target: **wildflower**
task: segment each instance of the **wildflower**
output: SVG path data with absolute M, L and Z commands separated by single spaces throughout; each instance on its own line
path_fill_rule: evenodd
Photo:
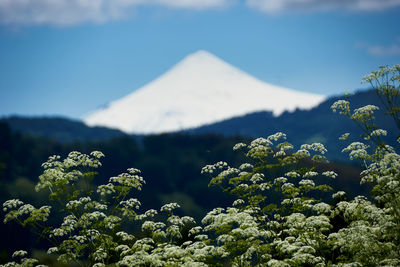
M 176 203 L 168 203 L 170 204 L 166 204 L 162 206 L 160 210 L 161 210 L 161 212 L 165 211 L 168 212 L 172 212 L 174 209 L 179 208 L 180 208 L 180 205 Z
M 317 152 L 321 153 L 319 154 L 324 154 L 328 151 L 327 150 L 322 143 L 312 143 L 311 145 L 309 144 L 305 144 L 301 145 L 301 149 L 311 150 Z
M 214 165 L 206 165 L 206 166 L 202 168 L 201 173 L 202 174 L 207 173 L 212 174 L 215 170 L 216 169 Z
M 130 174 L 138 174 L 142 172 L 138 169 L 134 168 L 129 168 L 127 169 Z
M 128 209 L 135 208 L 135 209 L 139 209 L 141 204 L 139 200 L 135 198 L 131 198 L 125 201 L 122 201 L 119 203 L 122 207 L 123 206 Z
M 300 181 L 299 184 L 299 185 L 304 186 L 308 186 L 312 187 L 316 185 L 315 184 L 314 181 L 308 179 L 304 179 Z
M 265 178 L 264 174 L 260 173 L 257 173 L 253 175 L 250 179 L 250 181 L 254 184 L 255 184 L 264 180 L 264 176 Z
M 116 236 L 120 237 L 123 241 L 131 241 L 135 239 L 135 237 L 134 236 L 122 231 L 119 232 L 118 233 L 117 231 Z
M 313 207 L 314 210 L 318 212 L 318 214 L 330 215 L 332 211 L 330 205 L 322 202 L 315 204 Z
M 286 155 L 285 151 L 279 150 L 281 151 L 277 151 L 274 155 L 274 157 L 282 157 L 286 156 Z
M 19 257 L 23 257 L 27 255 L 28 253 L 26 251 L 22 250 L 17 250 L 19 251 L 15 251 L 12 256 L 14 258 Z
M 203 227 L 198 226 L 191 228 L 189 231 L 189 235 L 191 236 L 196 235 L 201 232 L 202 228 Z
M 101 157 L 105 157 L 105 156 L 101 151 L 94 151 L 90 153 L 90 155 L 98 159 L 103 158 Z
M 94 253 L 93 256 L 96 262 L 97 261 L 101 261 L 107 258 L 107 256 L 108 256 L 106 252 L 103 248 L 101 248 L 97 249 Z
M 351 133 L 346 133 L 342 134 L 339 138 L 339 140 L 347 140 L 350 134 Z
M 278 132 L 274 134 L 267 137 L 267 140 L 271 141 L 275 141 L 275 142 L 279 140 L 280 139 L 286 140 L 286 134 L 281 132 Z
M 373 131 L 372 131 L 370 135 L 373 136 L 385 136 L 387 135 L 387 131 L 382 129 L 377 129 Z
M 285 190 L 296 187 L 293 185 L 295 184 L 289 183 L 284 183 L 281 188 L 283 189 L 281 190 Z
M 238 199 L 234 201 L 232 205 L 235 206 L 243 205 L 245 203 L 244 200 L 240 199 Z
M 103 196 L 112 194 L 116 192 L 114 185 L 111 183 L 107 183 L 109 184 L 103 185 L 98 186 L 97 191 L 99 193 Z
M 335 112 L 338 110 L 339 110 L 340 114 L 344 114 L 346 115 L 350 114 L 350 105 L 349 101 L 343 100 L 339 100 L 335 102 L 334 102 L 331 107 L 332 111 Z
M 350 117 L 355 120 L 362 121 L 369 119 L 373 119 L 373 116 L 372 116 L 375 110 L 379 110 L 379 107 L 378 107 L 374 105 L 366 105 L 366 106 L 356 109 L 355 108 L 353 115 Z
M 58 247 L 51 247 L 47 250 L 47 254 L 53 254 L 58 252 Z
M 292 178 L 296 178 L 300 176 L 300 174 L 299 174 L 295 171 L 291 171 L 286 173 L 285 172 L 285 176 Z
M 287 180 L 287 178 L 283 177 L 279 177 L 274 179 L 274 184 L 281 184 L 286 182 Z
M 151 209 L 147 211 L 146 210 L 145 215 L 148 217 L 153 217 L 157 215 L 158 213 L 156 210 L 152 209 Z
M 332 198 L 336 199 L 340 199 L 344 197 L 346 194 L 344 191 L 339 191 L 335 193 L 332 195 Z
M 252 164 L 248 163 L 244 163 L 240 165 L 239 168 L 239 169 L 243 171 L 243 170 L 255 168 L 254 167 Z
M 270 188 L 270 184 L 268 183 L 261 183 L 259 186 L 260 190 L 263 191 L 271 189 Z
M 301 149 L 299 150 L 293 154 L 300 158 L 303 158 L 310 157 L 310 154 L 308 150 L 306 149 Z
M 323 175 L 330 178 L 335 178 L 339 175 L 333 171 L 326 171 L 321 174 Z
M 242 143 L 238 143 L 234 145 L 233 150 L 235 150 L 233 151 L 238 150 L 247 146 L 246 144 Z
M 306 172 L 303 176 L 303 178 L 310 178 L 314 177 L 318 175 L 318 172 L 313 171 L 310 171 Z

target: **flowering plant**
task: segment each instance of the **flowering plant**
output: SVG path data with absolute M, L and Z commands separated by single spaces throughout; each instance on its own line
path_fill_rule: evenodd
M 386 131 L 375 126 L 373 114 L 379 107 L 369 105 L 352 110 L 348 101 L 340 100 L 331 105 L 332 111 L 338 111 L 358 123 L 364 130 L 364 140 L 352 143 L 343 149 L 353 159 L 361 160 L 365 167 L 361 174 L 361 183 L 372 183 L 373 200 L 360 195 L 349 201 L 344 191 L 334 192 L 328 184 L 330 179 L 335 179 L 339 174 L 324 168 L 326 148 L 320 143 L 304 144 L 298 150 L 286 140 L 286 134 L 279 132 L 265 138 L 258 138 L 247 144 L 241 142 L 232 148 L 243 152 L 247 160 L 234 168 L 222 161 L 204 167 L 200 172 L 211 176 L 210 186 L 218 186 L 235 197 L 232 207 L 212 209 L 198 224 L 191 216 L 177 216 L 175 211 L 180 206 L 176 203 L 169 203 L 156 210 L 140 211 L 141 202 L 134 197 L 137 190 L 141 190 L 145 182 L 138 169 L 128 169 L 126 173 L 110 178 L 107 184 L 94 187 L 92 183 L 104 155 L 96 150 L 89 155 L 72 152 L 62 161 L 59 156 L 52 156 L 43 165 L 44 171 L 40 178 L 35 190 L 49 190 L 49 205 L 37 208 L 18 199 L 7 200 L 3 205 L 4 222 L 15 221 L 24 226 L 29 226 L 54 245 L 47 252 L 57 255 L 58 260 L 67 264 L 74 263 L 81 266 L 296 266 L 399 266 L 400 259 L 400 155 L 383 141 Z M 389 114 L 400 127 L 397 99 L 399 93 L 400 66 L 383 67 L 363 79 L 375 86 Z M 26 257 L 28 252 L 16 251 L 13 255 L 14 260 L 3 266 L 42 266 L 38 260 Z M 50 219 L 52 213 L 62 214 L 62 220 L 58 222 Z M 345 133 L 339 139 L 346 140 L 350 133 Z

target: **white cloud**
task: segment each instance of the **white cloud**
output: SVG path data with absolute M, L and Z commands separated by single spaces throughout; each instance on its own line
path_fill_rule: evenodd
M 120 19 L 130 15 L 133 13 L 134 8 L 141 6 L 154 6 L 178 9 L 186 9 L 199 10 L 220 8 L 225 7 L 236 1 L 234 0 L 0 0 L 0 23 L 7 24 L 50 24 L 67 26 L 87 22 L 102 22 Z
M 397 37 L 394 43 L 386 45 L 373 45 L 363 42 L 359 42 L 355 44 L 356 47 L 362 49 L 367 53 L 370 55 L 378 57 L 396 56 L 400 56 L 400 37 Z
M 316 11 L 339 10 L 366 11 L 375 11 L 382 10 L 398 6 L 400 6 L 400 0 L 246 0 L 246 5 L 251 8 L 256 9 L 263 12 L 271 14 L 279 13 L 289 11 Z
M 367 52 L 372 55 L 377 56 L 381 56 L 379 57 L 386 56 L 400 56 L 400 45 L 398 44 L 393 44 L 389 46 L 371 46 L 367 48 Z

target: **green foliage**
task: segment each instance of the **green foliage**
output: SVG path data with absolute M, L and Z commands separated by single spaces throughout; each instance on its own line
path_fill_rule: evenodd
M 211 176 L 210 185 L 219 187 L 234 198 L 232 207 L 212 209 L 198 224 L 191 216 L 177 216 L 176 210 L 181 207 L 176 203 L 169 203 L 156 210 L 141 211 L 141 203 L 135 196 L 142 188 L 145 182 L 138 169 L 131 168 L 125 173 L 109 178 L 107 184 L 93 186 L 103 153 L 95 151 L 88 155 L 73 151 L 63 160 L 58 156 L 52 156 L 42 165 L 44 169 L 35 190 L 48 191 L 50 203 L 37 208 L 18 199 L 7 200 L 2 206 L 5 213 L 4 222 L 15 221 L 24 226 L 29 226 L 54 245 L 47 252 L 57 255 L 59 261 L 68 264 L 74 263 L 81 266 L 295 266 L 399 266 L 400 259 L 400 155 L 380 138 L 386 132 L 375 125 L 374 114 L 378 107 L 370 105 L 352 110 L 349 101 L 339 100 L 332 105 L 333 111 L 338 111 L 357 123 L 363 129 L 366 142 L 353 142 L 343 149 L 351 159 L 361 160 L 366 168 L 361 173 L 361 183 L 371 183 L 373 200 L 361 195 L 349 200 L 343 191 L 334 192 L 328 181 L 338 178 L 337 173 L 326 168 L 325 147 L 320 143 L 302 144 L 298 150 L 286 140 L 286 135 L 280 132 L 264 138 L 258 138 L 248 143 L 238 143 L 232 149 L 242 151 L 244 161 L 234 168 L 222 161 L 204 167 L 201 172 Z M 397 100 L 399 69 L 397 65 L 391 68 L 385 66 L 365 79 L 370 82 L 379 81 L 377 89 L 387 103 L 388 114 L 397 120 L 398 114 L 392 103 Z M 40 261 L 26 257 L 27 251 L 16 251 L 13 256 L 16 260 L 4 266 L 38 266 Z M 49 220 L 53 213 L 61 214 L 62 221 L 54 222 Z M 350 134 L 346 133 L 339 138 L 345 141 Z M 390 86 L 379 79 L 391 81 Z

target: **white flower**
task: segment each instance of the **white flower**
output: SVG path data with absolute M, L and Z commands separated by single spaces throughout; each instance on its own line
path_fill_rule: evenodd
M 15 251 L 12 256 L 14 258 L 19 257 L 23 257 L 27 255 L 28 253 L 26 251 L 22 250 L 17 250 L 19 251 Z
M 294 171 L 290 171 L 290 172 L 285 173 L 285 176 L 292 178 L 296 178 L 300 176 L 300 174 L 298 174 L 298 173 Z
M 240 199 L 238 199 L 234 201 L 232 205 L 235 206 L 243 205 L 245 203 L 244 200 Z
M 339 138 L 339 140 L 347 140 L 350 134 L 351 133 L 346 133 L 342 134 Z
M 308 186 L 312 187 L 316 185 L 315 184 L 314 181 L 308 179 L 304 179 L 300 181 L 299 184 L 299 185 L 304 186 Z
M 271 189 L 270 188 L 270 184 L 268 183 L 261 183 L 259 186 L 260 190 L 263 191 Z
M 335 193 L 332 195 L 332 198 L 337 199 L 343 198 L 346 194 L 344 191 L 339 191 Z
M 321 174 L 323 175 L 330 178 L 335 178 L 339 175 L 333 171 L 326 171 Z
M 319 214 L 323 214 L 328 215 L 332 212 L 331 207 L 330 205 L 322 202 L 320 203 L 318 203 L 313 206 L 313 209 L 319 213 Z
M 7 201 L 3 203 L 3 211 L 5 212 L 10 209 L 13 209 L 24 204 L 21 200 L 17 199 L 10 199 L 12 200 L 7 200 Z
M 350 105 L 349 101 L 343 100 L 338 100 L 332 104 L 331 108 L 335 113 L 338 109 L 340 113 L 341 114 L 349 114 L 350 112 Z
M 279 177 L 274 179 L 274 184 L 281 184 L 286 182 L 287 180 L 287 178 L 283 177 Z
M 101 151 L 94 151 L 90 153 L 90 155 L 98 159 L 102 157 L 106 157 L 105 156 Z
M 290 183 L 286 183 L 284 184 L 283 184 L 281 188 L 283 189 L 281 190 L 291 189 L 289 188 L 294 188 L 295 187 L 294 184 Z
M 234 145 L 233 150 L 235 150 L 233 151 L 238 150 L 247 146 L 245 143 L 238 143 Z
M 267 137 L 267 140 L 271 141 L 275 141 L 275 142 L 279 140 L 280 139 L 286 140 L 286 134 L 281 132 L 278 132 L 274 134 Z
M 379 110 L 379 107 L 378 107 L 374 105 L 366 105 L 366 106 L 356 109 L 355 109 L 353 114 L 351 117 L 352 119 L 359 120 L 371 119 L 373 118 L 372 116 L 375 110 Z
M 97 249 L 93 254 L 93 258 L 94 256 L 95 261 L 101 261 L 107 258 L 107 252 L 102 248 Z
M 313 171 L 310 171 L 306 172 L 303 176 L 303 178 L 310 178 L 314 177 L 318 175 L 318 172 Z
M 305 144 L 301 145 L 301 149 L 310 150 L 317 152 L 321 153 L 319 154 L 324 154 L 328 151 L 327 150 L 322 143 L 312 143 L 311 145 L 307 144 Z
M 58 247 L 51 247 L 47 250 L 47 254 L 51 254 L 59 252 L 58 251 Z
M 146 210 L 145 215 L 148 217 L 153 217 L 157 215 L 158 214 L 157 210 L 151 209 L 147 211 Z
M 129 209 L 132 208 L 139 209 L 141 204 L 139 200 L 135 198 L 131 198 L 125 201 L 121 201 L 119 204 L 124 207 Z
M 177 208 L 180 208 L 180 205 L 176 203 L 170 203 L 163 205 L 160 210 L 162 211 L 160 212 L 167 211 L 165 212 L 170 212 Z
M 372 131 L 370 135 L 373 136 L 385 136 L 387 135 L 387 131 L 382 129 L 377 129 L 373 131 Z
M 255 168 L 254 167 L 252 164 L 248 163 L 244 163 L 240 165 L 239 168 L 239 169 L 243 171 L 243 170 Z
M 265 176 L 263 175 L 265 174 L 259 173 L 255 173 L 250 179 L 250 181 L 254 184 L 259 183 L 257 182 L 261 182 L 263 181 Z

